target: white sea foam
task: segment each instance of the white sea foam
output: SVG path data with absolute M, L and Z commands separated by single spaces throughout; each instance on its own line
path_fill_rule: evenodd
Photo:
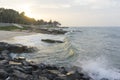
M 90 76 L 95 80 L 102 80 L 100 79 L 105 78 L 111 80 L 120 80 L 120 70 L 112 67 L 110 63 L 109 65 L 110 61 L 109 63 L 105 57 L 98 57 L 100 58 L 90 60 L 82 61 L 78 62 L 80 63 L 80 67 L 84 68 L 83 69 L 83 71 L 87 72 L 89 76 Z M 79 66 L 78 63 L 77 61 L 77 66 Z
M 42 39 L 46 39 L 59 40 L 63 41 L 64 40 L 64 36 L 61 35 L 57 36 L 59 35 L 55 35 L 41 34 L 32 34 L 34 35 L 22 36 L 18 36 L 11 38 L 13 39 L 8 40 L 4 40 L 4 42 L 15 43 L 16 44 L 20 44 L 28 46 L 38 47 L 44 45 L 44 46 L 48 44 L 46 44 L 40 40 Z

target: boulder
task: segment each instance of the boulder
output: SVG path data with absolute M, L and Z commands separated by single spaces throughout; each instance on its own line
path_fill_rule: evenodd
M 9 76 L 7 72 L 5 70 L 1 69 L 0 70 L 0 79 L 4 80 Z
M 0 66 L 9 64 L 9 61 L 7 60 L 0 60 Z
M 19 78 L 26 79 L 30 78 L 29 77 L 29 75 L 19 71 L 20 70 L 14 70 L 13 75 Z
M 57 40 L 47 39 L 41 39 L 41 41 L 49 43 L 63 43 L 65 42 Z
M 35 49 L 33 48 L 29 48 L 26 46 L 25 46 L 18 44 L 9 44 L 4 42 L 0 42 L 0 51 L 7 50 L 11 53 L 11 52 L 14 53 L 27 53 L 35 51 Z
M 21 63 L 19 62 L 9 61 L 9 64 L 12 65 L 21 65 Z
M 5 50 L 1 51 L 1 56 L 5 58 L 6 60 L 10 60 L 11 58 L 9 54 L 9 51 L 8 50 Z
M 15 57 L 13 60 L 17 62 L 21 62 L 26 60 L 26 58 L 24 57 Z
M 1 54 L 0 56 L 0 60 L 4 60 L 5 59 Z

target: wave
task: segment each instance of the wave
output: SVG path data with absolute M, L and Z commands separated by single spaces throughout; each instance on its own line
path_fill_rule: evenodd
M 11 43 L 20 44 L 28 46 L 30 46 L 38 48 L 38 51 L 34 53 L 28 54 L 25 53 L 21 54 L 13 54 L 12 52 L 12 56 L 19 56 L 26 57 L 28 59 L 35 61 L 37 63 L 44 62 L 42 63 L 51 64 L 55 64 L 65 66 L 74 65 L 82 68 L 83 72 L 87 73 L 87 74 L 95 80 L 120 80 L 120 70 L 112 66 L 111 63 L 103 53 L 102 55 L 96 54 L 97 57 L 90 57 L 88 58 L 89 55 L 93 55 L 92 54 L 88 54 L 84 53 L 85 50 L 80 49 L 80 44 L 75 43 L 74 41 L 78 41 L 79 43 L 79 39 L 77 35 L 77 40 L 75 36 L 73 40 L 73 36 L 77 34 L 79 34 L 74 32 L 73 32 L 66 35 L 53 35 L 41 34 L 37 34 L 26 36 L 19 36 L 15 37 L 10 40 L 3 40 Z M 51 39 L 64 41 L 64 43 L 58 43 L 52 44 L 46 43 L 41 41 L 41 39 Z
M 65 36 L 67 35 L 56 35 L 40 34 L 33 34 L 35 35 L 21 36 L 13 37 L 12 39 L 8 40 L 4 40 L 4 42 L 6 42 L 14 44 L 20 44 L 32 47 L 36 47 L 38 50 L 37 52 L 29 54 L 24 53 L 22 54 L 16 54 L 12 53 L 12 56 L 16 57 L 17 56 L 27 57 L 25 58 L 30 59 L 36 62 L 36 63 L 45 62 L 43 63 L 55 64 L 62 65 L 60 64 L 66 65 L 67 63 L 67 65 L 73 62 L 74 58 L 73 58 L 75 55 L 75 50 L 74 50 L 72 45 L 71 44 L 70 40 Z M 57 43 L 53 44 L 46 43 L 41 41 L 41 39 L 47 39 L 60 40 L 65 42 L 63 43 L 59 43 L 61 44 Z
M 98 56 L 100 57 L 85 60 L 78 59 L 74 65 L 81 67 L 83 70 L 83 72 L 87 73 L 93 80 L 120 80 L 120 70 L 116 68 L 115 68 L 111 65 L 109 61 L 106 60 L 108 59 L 104 56 Z

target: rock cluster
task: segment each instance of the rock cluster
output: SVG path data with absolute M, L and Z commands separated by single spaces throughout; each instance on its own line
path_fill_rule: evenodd
M 64 34 L 68 32 L 61 29 L 55 30 L 57 29 L 46 29 L 42 28 L 44 29 L 39 28 L 41 29 L 36 29 L 35 32 L 38 32 L 46 34 L 53 34 L 55 35 L 60 34 Z
M 4 50 L 1 50 L 0 55 L 0 80 L 90 80 L 90 77 L 87 76 L 80 72 L 79 73 L 77 69 L 75 70 L 69 68 L 63 67 L 59 67 L 54 65 L 42 64 L 44 63 L 37 64 L 31 61 L 27 61 L 24 57 L 11 58 L 10 53 L 11 52 L 12 52 L 14 51 L 10 49 L 14 49 L 15 51 L 15 48 L 6 49 L 5 51 L 4 47 L 6 46 L 2 44 L 6 44 L 9 45 L 11 44 L 4 43 L 0 44 L 0 48 Z M 19 50 L 18 47 L 17 50 Z M 20 51 L 21 53 L 21 50 Z
M 32 47 L 28 48 L 27 46 L 25 46 L 18 44 L 9 44 L 4 42 L 0 42 L 0 52 L 6 50 L 7 50 L 11 53 L 28 53 L 36 51 L 34 50 L 36 49 Z

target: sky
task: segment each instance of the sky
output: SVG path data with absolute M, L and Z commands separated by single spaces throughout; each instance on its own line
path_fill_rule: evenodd
M 26 14 L 26 15 L 30 17 L 34 17 L 36 19 L 43 19 L 49 21 L 50 19 L 59 21 L 63 26 L 97 26 L 120 26 L 120 0 L 0 0 L 0 7 L 9 8 L 14 9 L 20 12 L 24 11 Z

